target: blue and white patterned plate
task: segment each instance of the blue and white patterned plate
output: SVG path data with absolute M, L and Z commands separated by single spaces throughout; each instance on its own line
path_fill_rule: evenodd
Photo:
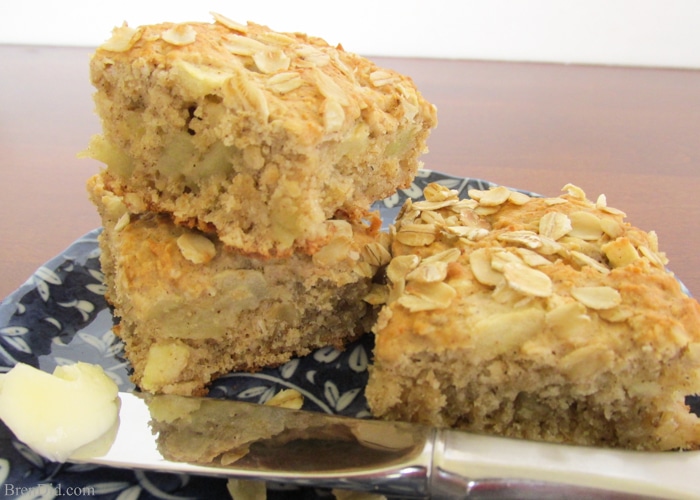
M 101 229 L 96 229 L 75 242 L 61 254 L 42 266 L 23 285 L 0 304 L 0 372 L 6 372 L 19 361 L 52 372 L 57 365 L 83 361 L 101 365 L 123 391 L 134 390 L 129 377 L 129 365 L 123 355 L 123 344 L 112 332 L 112 314 L 104 298 L 105 287 L 99 261 L 98 236 Z M 58 496 L 77 496 L 119 500 L 155 498 L 165 499 L 186 498 L 229 498 L 225 480 L 48 462 L 17 441 L 0 421 L 0 496 L 21 498 L 48 499 Z M 277 368 L 255 373 L 231 373 L 214 382 L 209 393 L 213 396 L 262 403 L 281 389 L 293 388 L 305 395 L 305 409 L 358 417 L 369 417 L 364 394 L 372 345 L 372 335 L 368 335 L 341 352 L 331 348 L 321 349 L 305 357 L 293 360 Z M 470 188 L 485 189 L 493 184 L 486 181 L 458 178 L 425 169 L 419 173 L 411 187 L 375 204 L 388 228 L 406 198 L 420 199 L 424 187 L 431 182 L 439 182 L 459 192 L 465 198 Z M 330 492 L 269 485 L 268 498 L 330 498 Z

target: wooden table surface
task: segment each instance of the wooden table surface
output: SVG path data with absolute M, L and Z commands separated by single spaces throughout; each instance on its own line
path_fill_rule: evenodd
M 411 76 L 426 97 L 438 106 L 439 125 L 429 140 L 430 152 L 424 157 L 425 167 L 461 176 L 479 178 L 548 195 L 557 195 L 567 182 L 581 186 L 593 200 L 599 193 L 606 193 L 609 205 L 625 210 L 631 223 L 658 233 L 661 246 L 671 260 L 669 266 L 694 294 L 700 294 L 700 236 L 696 228 L 700 215 L 700 71 L 442 60 L 375 58 L 379 63 Z M 84 182 L 101 167 L 94 161 L 75 158 L 100 127 L 93 111 L 88 73 L 89 49 L 0 46 L 0 231 L 0 300 L 17 288 L 41 265 L 61 252 L 75 240 L 100 224 L 96 211 L 86 198 Z

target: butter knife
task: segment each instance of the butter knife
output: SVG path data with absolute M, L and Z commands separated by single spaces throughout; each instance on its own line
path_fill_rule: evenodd
M 70 457 L 69 461 L 123 468 L 278 482 L 308 486 L 366 491 L 404 498 L 638 498 L 646 496 L 660 498 L 700 498 L 700 482 L 696 479 L 700 464 L 700 452 L 641 452 L 552 444 L 474 434 L 407 423 L 357 419 L 227 400 L 138 393 L 120 393 L 120 414 L 113 430 L 100 441 L 83 448 Z

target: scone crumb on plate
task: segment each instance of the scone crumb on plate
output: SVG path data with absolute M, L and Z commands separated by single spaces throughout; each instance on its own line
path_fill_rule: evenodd
M 299 409 L 303 406 L 304 398 L 300 392 L 294 389 L 286 389 L 277 393 L 265 402 L 265 405 L 291 409 Z

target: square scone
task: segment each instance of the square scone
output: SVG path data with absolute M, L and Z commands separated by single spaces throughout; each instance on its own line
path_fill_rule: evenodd
M 123 199 L 106 189 L 99 174 L 89 180 L 90 194 L 102 217 L 103 231 L 100 236 L 101 262 L 107 288 L 106 297 L 118 319 L 115 331 L 125 344 L 125 354 L 133 369 L 133 381 L 141 389 L 155 393 L 198 395 L 206 393 L 208 384 L 216 377 L 232 371 L 254 371 L 277 365 L 325 346 L 341 348 L 369 330 L 376 314 L 363 298 L 371 288 L 371 281 L 380 263 L 375 255 L 387 255 L 385 233 L 378 233 L 379 220 L 359 221 L 331 220 L 327 222 L 332 238 L 312 256 L 299 253 L 281 259 L 248 255 L 224 245 L 214 236 L 175 224 L 164 214 L 131 214 Z
M 412 421 L 490 434 L 554 442 L 648 450 L 697 449 L 700 445 L 700 422 L 685 403 L 686 396 L 700 392 L 700 306 L 684 293 L 678 281 L 666 268 L 666 257 L 659 251 L 656 233 L 641 230 L 627 223 L 625 214 L 607 205 L 603 195 L 594 203 L 576 186 L 567 186 L 561 197 L 535 198 L 503 187 L 470 191 L 470 199 L 459 199 L 456 192 L 434 183 L 425 188 L 425 201 L 405 203 L 393 229 L 392 259 L 386 270 L 388 285 L 375 285 L 372 302 L 384 305 L 375 327 L 376 343 L 366 396 L 375 417 Z
M 243 25 L 217 15 L 213 23 L 160 24 L 133 28 L 122 26 L 94 54 L 89 65 L 96 109 L 102 123 L 102 134 L 95 136 L 84 154 L 106 164 L 105 184 L 113 192 L 124 197 L 132 213 L 145 211 L 170 213 L 178 223 L 216 234 L 223 243 L 246 252 L 269 256 L 289 255 L 297 250 L 312 253 L 332 236 L 325 221 L 337 215 L 354 220 L 363 217 L 372 203 L 408 186 L 418 170 L 430 130 L 436 126 L 436 108 L 422 97 L 411 79 L 320 39 L 297 33 L 280 33 L 253 23 Z

